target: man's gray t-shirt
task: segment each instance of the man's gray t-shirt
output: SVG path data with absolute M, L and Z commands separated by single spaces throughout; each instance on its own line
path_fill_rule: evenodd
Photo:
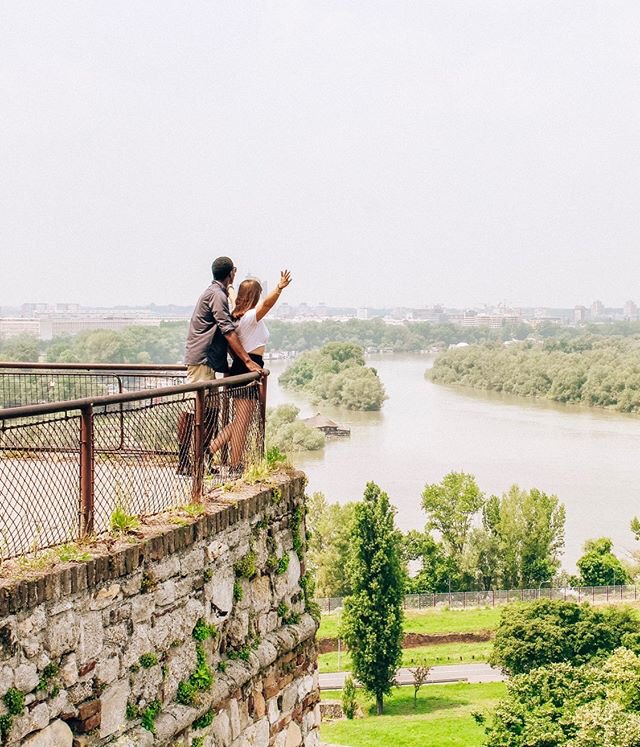
M 220 282 L 215 279 L 201 295 L 196 304 L 190 323 L 186 344 L 184 361 L 186 365 L 199 365 L 206 364 L 214 370 L 220 372 L 228 372 L 226 334 L 235 331 L 235 324 L 230 314 L 227 288 Z

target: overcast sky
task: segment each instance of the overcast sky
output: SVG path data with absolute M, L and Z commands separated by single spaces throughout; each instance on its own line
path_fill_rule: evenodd
M 341 305 L 468 305 L 503 301 L 516 305 L 571 305 L 599 299 L 613 306 L 640 295 L 640 4 L 635 0 L 503 0 L 361 0 L 256 2 L 3 0 L 0 6 L 0 279 L 0 307 L 30 301 L 68 301 L 98 305 L 162 303 L 192 304 L 210 279 L 210 261 L 220 253 L 232 256 L 242 277 L 249 272 L 273 282 L 283 266 L 295 276 L 286 300 Z

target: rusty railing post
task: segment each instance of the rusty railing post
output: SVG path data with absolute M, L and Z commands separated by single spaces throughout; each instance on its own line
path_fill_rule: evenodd
M 119 450 L 124 450 L 125 438 L 124 415 L 124 403 L 120 403 L 119 408 L 119 415 L 120 437 Z M 118 393 L 121 394 L 124 392 L 123 382 L 121 376 L 117 375 L 116 377 L 118 384 Z
M 86 405 L 80 408 L 80 497 L 79 520 L 79 530 L 80 538 L 85 538 L 94 533 L 94 435 L 93 410 L 91 405 Z
M 193 436 L 193 446 L 194 450 L 193 459 L 192 492 L 192 503 L 199 503 L 202 501 L 204 464 L 204 429 L 205 407 L 205 398 L 207 393 L 204 389 L 200 389 L 195 392 L 195 406 Z
M 261 452 L 264 457 L 265 453 L 266 433 L 266 418 L 267 396 L 267 383 L 269 372 L 266 370 L 260 381 L 260 394 L 259 392 L 260 404 L 261 430 L 260 439 L 261 437 Z

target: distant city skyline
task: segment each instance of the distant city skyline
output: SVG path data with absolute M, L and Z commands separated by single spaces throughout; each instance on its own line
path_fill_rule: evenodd
M 164 0 L 151 4 L 122 2 L 45 3 L 5 2 L 0 15 L 0 61 L 3 115 L 0 121 L 1 307 L 28 300 L 64 299 L 84 305 L 146 304 L 164 297 L 179 305 L 192 305 L 209 280 L 211 259 L 222 253 L 233 257 L 242 276 L 250 272 L 273 283 L 286 266 L 294 276 L 285 300 L 358 307 L 371 303 L 415 307 L 428 303 L 478 306 L 498 298 L 511 306 L 571 306 L 599 298 L 606 304 L 640 297 L 640 153 L 639 4 L 630 0 L 549 3 L 530 0 L 451 0 L 420 4 L 403 0 L 236 3 L 193 0 L 188 7 Z

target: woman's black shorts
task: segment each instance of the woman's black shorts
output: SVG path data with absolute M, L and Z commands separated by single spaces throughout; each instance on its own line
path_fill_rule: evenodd
M 230 377 L 243 374 L 250 372 L 241 360 L 234 357 L 229 372 Z M 252 388 L 248 390 L 241 391 L 233 395 L 240 398 L 255 399 Z M 261 367 L 264 367 L 264 359 L 260 356 L 249 352 L 249 357 Z M 230 388 L 242 388 L 248 386 L 245 384 L 235 384 L 230 386 Z

